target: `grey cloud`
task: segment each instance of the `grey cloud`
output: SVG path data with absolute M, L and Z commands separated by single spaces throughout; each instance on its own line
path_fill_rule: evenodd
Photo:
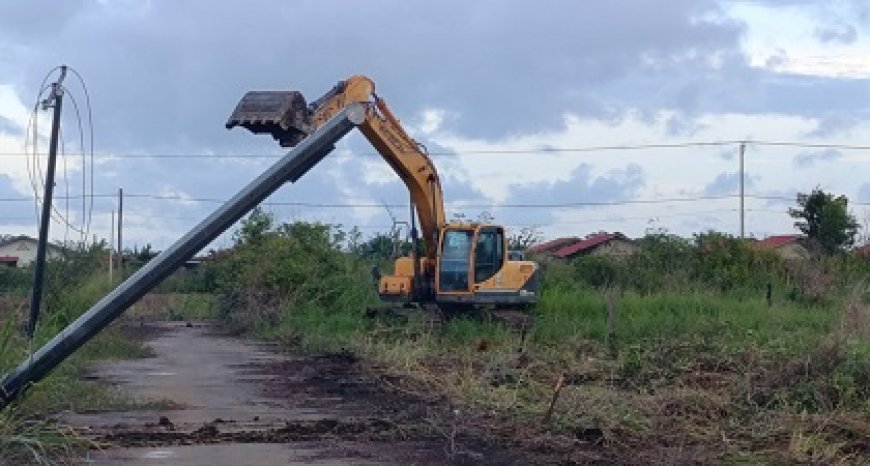
M 870 202 L 870 183 L 865 183 L 860 186 L 858 197 L 858 201 L 863 203 Z
M 5 234 L 34 234 L 36 230 L 35 223 L 36 216 L 33 201 L 20 201 L 24 196 L 13 188 L 11 179 L 6 175 L 0 174 L 0 212 L 0 235 Z M 32 223 L 35 225 L 31 231 L 11 231 L 8 229 L 10 225 L 26 225 Z
M 840 23 L 832 24 L 824 27 L 820 27 L 815 30 L 814 35 L 816 39 L 823 43 L 830 43 L 849 44 L 854 43 L 857 38 L 857 30 L 853 25 L 841 22 Z
M 724 149 L 719 152 L 718 155 L 721 159 L 728 161 L 732 161 L 737 157 L 739 149 L 732 147 L 733 148 Z
M 681 114 L 670 116 L 666 122 L 666 131 L 669 136 L 691 136 L 704 129 L 704 125 L 698 123 L 697 119 Z
M 90 82 L 106 146 L 224 147 L 232 140 L 220 132 L 222 122 L 245 90 L 256 88 L 300 88 L 311 98 L 327 90 L 336 80 L 357 72 L 374 76 L 382 93 L 400 116 L 412 115 L 424 107 L 439 106 L 455 110 L 460 117 L 444 122 L 449 128 L 471 136 L 496 137 L 518 131 L 533 131 L 560 124 L 563 111 L 598 114 L 610 106 L 596 91 L 601 84 L 651 74 L 666 80 L 671 67 L 709 68 L 707 57 L 737 49 L 741 25 L 723 20 L 709 21 L 706 16 L 722 14 L 713 0 L 587 2 L 513 3 L 509 9 L 494 1 L 416 4 L 376 1 L 359 8 L 337 9 L 321 2 L 250 2 L 243 6 L 200 1 L 183 2 L 154 2 L 140 14 L 121 14 L 109 3 L 88 3 L 78 17 L 59 31 L 31 37 L 31 47 L 39 50 L 14 73 L 2 77 L 30 87 L 59 57 L 77 67 Z M 347 25 L 321 33 L 326 23 Z M 369 27 L 382 22 L 389 17 L 390 28 Z M 15 39 L 0 33 L 0 42 Z
M 0 5 L 0 30 L 4 31 L 4 35 L 29 40 L 44 34 L 50 34 L 62 30 L 84 12 L 86 0 L 73 0 L 58 2 L 47 0 L 30 0 L 26 1 L 8 0 L 1 0 Z
M 782 49 L 778 49 L 775 54 L 771 56 L 766 60 L 765 65 L 769 68 L 776 68 L 787 64 L 789 60 L 787 53 Z
M 734 193 L 739 189 L 740 177 L 739 173 L 735 172 L 725 172 L 720 174 L 711 182 L 705 186 L 704 191 L 705 195 L 722 195 Z M 761 178 L 757 176 L 753 176 L 749 173 L 745 174 L 745 187 L 750 189 L 755 187 L 755 181 Z
M 0 133 L 4 133 L 9 134 L 16 136 L 21 135 L 22 131 L 18 124 L 11 120 L 0 115 Z
M 446 203 L 474 203 L 478 204 L 488 202 L 488 198 L 470 183 L 448 173 L 453 169 L 457 169 L 458 163 L 453 155 L 437 155 L 432 157 L 434 163 L 439 170 L 439 175 Z M 397 175 L 394 180 L 384 183 L 367 184 L 360 182 L 352 187 L 361 190 L 364 195 L 391 204 L 407 204 L 409 197 L 408 190 Z M 341 166 L 342 176 L 348 179 L 359 179 L 361 171 L 364 169 L 360 159 L 356 160 L 351 159 Z
M 601 119 L 615 119 L 631 109 L 651 115 L 663 109 L 678 109 L 681 117 L 668 126 L 674 134 L 690 134 L 695 116 L 719 112 L 814 114 L 820 110 L 857 117 L 869 112 L 854 96 L 867 86 L 866 81 L 792 77 L 749 67 L 739 45 L 746 26 L 726 18 L 715 0 L 584 2 L 516 2 L 508 9 L 489 1 L 398 5 L 390 0 L 378 0 L 358 9 L 336 9 L 319 1 L 284 3 L 257 0 L 241 6 L 196 0 L 188 2 L 151 2 L 134 14 L 126 2 L 88 2 L 58 32 L 30 36 L 29 53 L 21 56 L 14 73 L 0 73 L 0 80 L 10 80 L 21 89 L 32 89 L 48 68 L 62 59 L 83 72 L 92 90 L 101 147 L 118 150 L 175 151 L 248 151 L 253 144 L 222 130 L 222 124 L 240 96 L 248 89 L 300 89 L 312 100 L 339 79 L 355 73 L 370 74 L 378 83 L 378 89 L 401 118 L 414 118 L 423 108 L 440 107 L 457 116 L 445 119 L 444 128 L 465 136 L 490 139 L 560 126 L 564 111 Z M 322 23 L 349 25 L 322 34 Z M 0 44 L 16 41 L 16 35 L 0 32 Z M 280 31 L 279 39 L 264 40 L 264 31 Z M 390 18 L 391 28 L 370 28 L 386 18 Z
M 842 157 L 842 153 L 840 151 L 833 149 L 824 149 L 826 150 L 812 151 L 807 151 L 797 154 L 793 159 L 793 165 L 798 168 L 809 168 L 819 162 L 830 162 Z
M 841 114 L 828 114 L 819 119 L 815 129 L 806 134 L 811 137 L 829 137 L 847 131 L 860 122 L 857 118 Z
M 799 190 L 775 190 L 763 190 L 758 193 L 760 196 L 764 197 L 764 207 L 771 207 L 782 208 L 784 213 L 788 207 L 793 207 L 796 203 L 796 195 Z M 808 188 L 803 191 L 807 192 L 813 188 Z
M 592 176 L 592 165 L 582 164 L 573 170 L 567 180 L 512 185 L 506 204 L 533 204 L 554 205 L 570 203 L 590 203 L 623 201 L 636 197 L 639 191 L 645 184 L 645 177 L 642 167 L 634 164 L 627 165 L 624 169 L 611 171 L 604 175 Z M 556 206 L 551 207 L 527 208 L 520 209 L 508 208 L 496 209 L 498 218 L 508 218 L 512 223 L 533 224 L 546 224 L 552 222 Z

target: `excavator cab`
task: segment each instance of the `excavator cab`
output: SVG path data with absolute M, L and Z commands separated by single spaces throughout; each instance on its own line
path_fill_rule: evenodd
M 437 289 L 439 293 L 472 293 L 488 280 L 494 276 L 503 268 L 505 261 L 504 233 L 502 228 L 493 226 L 482 226 L 478 228 L 447 228 L 442 236 L 441 249 L 437 282 Z
M 534 303 L 537 297 L 539 282 L 539 270 L 534 262 L 522 260 L 511 260 L 508 256 L 507 240 L 503 227 L 485 224 L 452 223 L 445 226 L 440 230 L 437 259 L 431 263 L 428 258 L 420 258 L 415 271 L 413 255 L 396 259 L 393 274 L 381 276 L 379 282 L 379 296 L 386 301 L 409 303 L 432 301 L 447 307 L 466 305 L 491 305 L 517 307 Z
M 440 239 L 440 253 L 437 261 L 435 277 L 435 301 L 441 303 L 472 304 L 476 305 L 499 304 L 530 304 L 535 302 L 538 289 L 537 268 L 533 262 L 509 260 L 507 256 L 507 240 L 503 227 L 484 224 L 449 224 L 442 229 Z

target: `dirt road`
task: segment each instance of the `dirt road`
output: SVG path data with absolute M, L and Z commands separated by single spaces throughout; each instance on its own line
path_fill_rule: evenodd
M 166 324 L 151 329 L 148 344 L 154 352 L 154 357 L 105 364 L 94 368 L 94 376 L 142 400 L 158 401 L 165 406 L 179 405 L 175 409 L 73 414 L 65 419 L 105 449 L 90 451 L 81 462 L 96 465 L 123 464 L 127 465 L 354 464 L 535 464 L 541 459 L 513 452 L 494 441 L 464 430 L 460 424 L 444 424 L 444 403 L 422 401 L 385 388 L 382 381 L 363 370 L 354 355 L 342 353 L 318 357 L 280 356 L 270 348 L 223 335 L 205 325 Z

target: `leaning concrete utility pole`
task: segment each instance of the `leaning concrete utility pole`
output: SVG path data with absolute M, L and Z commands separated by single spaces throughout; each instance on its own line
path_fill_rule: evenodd
M 66 75 L 67 67 L 63 64 L 60 68 L 60 75 L 57 81 L 51 85 L 51 94 L 41 103 L 43 109 L 53 108 L 53 117 L 50 138 L 50 142 L 43 199 L 39 228 L 39 233 L 37 251 L 35 262 L 33 283 L 31 295 L 29 320 L 26 329 L 28 337 L 33 338 L 40 310 L 46 258 L 46 253 L 51 215 L 57 152 L 62 104 L 63 90 L 62 83 Z
M 174 271 L 286 182 L 295 182 L 334 149 L 334 144 L 365 119 L 365 109 L 361 103 L 351 103 L 312 134 L 304 138 L 296 147 L 180 239 L 124 281 L 115 289 L 4 377 L 0 383 L 0 409 L 6 406 L 19 395 L 28 384 L 38 381 Z

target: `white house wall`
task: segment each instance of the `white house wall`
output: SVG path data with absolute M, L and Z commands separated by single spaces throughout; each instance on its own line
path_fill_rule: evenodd
M 9 256 L 18 258 L 17 267 L 23 267 L 27 266 L 36 260 L 37 244 L 36 240 L 29 239 L 27 240 L 18 240 L 0 246 L 0 256 Z M 57 259 L 60 255 L 59 251 L 53 247 L 49 247 L 47 251 L 47 259 Z

